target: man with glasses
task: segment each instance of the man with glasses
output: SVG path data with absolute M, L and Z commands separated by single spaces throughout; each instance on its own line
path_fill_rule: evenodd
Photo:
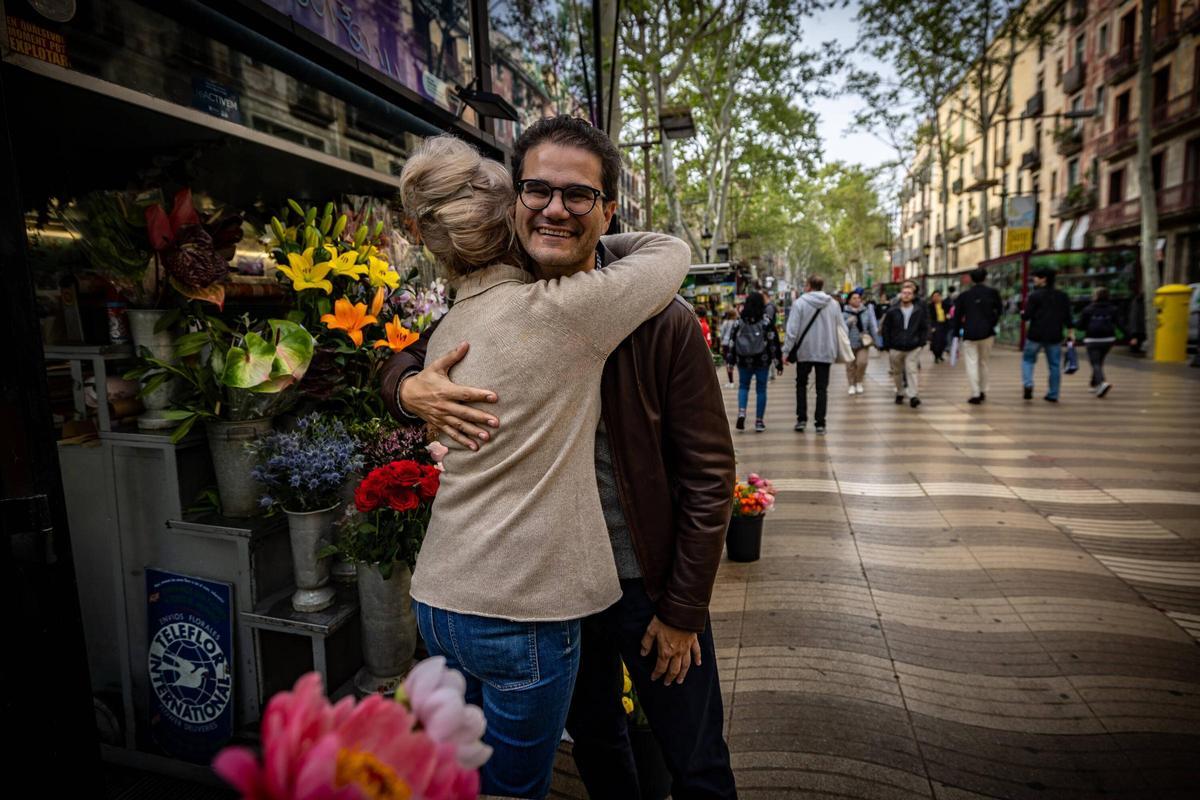
M 722 703 L 708 607 L 731 508 L 729 499 L 734 477 L 733 447 L 716 372 L 690 307 L 680 298 L 629 336 L 607 360 L 602 383 L 602 419 L 596 435 L 597 484 L 624 593 L 620 602 L 584 621 L 580 665 L 568 729 L 575 741 L 574 757 L 591 797 L 639 797 L 640 791 L 621 700 L 624 661 L 673 777 L 672 797 L 728 798 L 737 796 L 724 737 Z M 581 119 L 558 117 L 541 120 L 522 133 L 513 151 L 518 196 L 514 211 L 516 231 L 535 277 L 546 281 L 605 266 L 614 259 L 601 240 L 615 212 L 621 159 L 610 139 Z M 424 340 L 391 358 L 383 375 L 384 400 L 397 419 L 420 417 L 474 450 L 501 433 L 500 420 L 479 406 L 496 400 L 490 391 L 454 385 L 448 374 L 470 343 L 423 368 Z M 539 320 L 513 319 L 514 331 Z M 568 493 L 591 487 L 550 487 Z

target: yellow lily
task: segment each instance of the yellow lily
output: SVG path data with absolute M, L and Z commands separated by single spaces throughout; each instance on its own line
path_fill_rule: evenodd
M 355 280 L 369 271 L 366 265 L 357 265 L 358 253 L 351 251 L 337 256 L 332 263 L 332 268 L 335 275 L 342 277 L 348 277 Z
M 328 295 L 333 289 L 332 282 L 326 279 L 326 275 L 330 272 L 331 266 L 328 262 L 313 263 L 314 248 L 309 247 L 302 254 L 290 253 L 286 254 L 290 265 L 278 265 L 278 269 L 286 275 L 292 282 L 294 291 L 301 291 L 305 289 L 314 288 L 321 289 Z
M 387 286 L 390 290 L 396 290 L 400 282 L 400 275 L 391 269 L 387 261 L 372 255 L 368 257 L 369 268 L 368 277 L 371 287 Z
M 377 318 L 373 315 L 367 313 L 367 306 L 363 303 L 352 304 L 344 298 L 336 300 L 333 314 L 326 314 L 321 317 L 321 321 L 332 330 L 344 330 L 357 347 L 361 346 L 363 342 L 363 328 L 367 325 L 377 322 Z
M 400 352 L 418 340 L 420 335 L 407 329 L 397 320 L 393 320 L 385 324 L 386 339 L 377 340 L 372 346 L 376 348 L 389 347 L 394 352 Z
M 386 298 L 385 288 L 380 285 L 375 294 L 370 309 L 370 314 L 377 317 L 382 309 L 383 304 Z

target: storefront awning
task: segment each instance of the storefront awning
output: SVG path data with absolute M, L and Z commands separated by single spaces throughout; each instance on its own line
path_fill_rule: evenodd
M 1085 248 L 1085 236 L 1089 228 L 1090 222 L 1090 215 L 1085 214 L 1077 220 L 1071 239 L 1071 250 L 1081 250 Z
M 1068 240 L 1073 222 L 1068 220 L 1063 222 L 1054 240 L 1054 250 L 1061 251 L 1066 249 Z

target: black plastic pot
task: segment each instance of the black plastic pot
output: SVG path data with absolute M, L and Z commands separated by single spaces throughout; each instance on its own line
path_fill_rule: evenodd
M 672 786 L 672 779 L 659 745 L 650 728 L 630 724 L 629 735 L 638 775 L 638 780 L 641 793 L 640 800 L 664 800 L 669 796 Z
M 763 530 L 764 515 L 756 516 L 735 516 L 731 517 L 727 535 L 726 544 L 728 556 L 731 561 L 742 562 L 752 562 L 760 559 Z

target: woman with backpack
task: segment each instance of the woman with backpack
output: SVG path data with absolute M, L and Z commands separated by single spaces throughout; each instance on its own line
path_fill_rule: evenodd
M 765 304 L 760 293 L 751 292 L 747 295 L 740 317 L 731 332 L 732 352 L 739 374 L 737 430 L 744 430 L 751 378 L 756 380 L 756 405 L 755 432 L 765 431 L 764 417 L 766 406 L 770 365 L 774 362 L 777 373 L 783 372 L 782 349 L 777 330 L 774 323 L 764 318 Z
M 846 364 L 849 389 L 848 394 L 852 395 L 864 393 L 865 389 L 863 381 L 869 364 L 870 346 L 878 342 L 879 337 L 878 324 L 872 308 L 868 305 L 864 305 L 861 292 L 857 290 L 850 294 L 842 313 L 848 332 L 852 350 L 854 354 L 854 360 Z
M 1100 287 L 1093 291 L 1093 302 L 1082 311 L 1079 320 L 1080 329 L 1084 332 L 1084 342 L 1092 369 L 1091 390 L 1097 397 L 1103 397 L 1111 390 L 1111 384 L 1106 382 L 1104 372 L 1104 360 L 1116 341 L 1116 329 L 1119 312 L 1116 306 L 1110 302 L 1108 289 Z

